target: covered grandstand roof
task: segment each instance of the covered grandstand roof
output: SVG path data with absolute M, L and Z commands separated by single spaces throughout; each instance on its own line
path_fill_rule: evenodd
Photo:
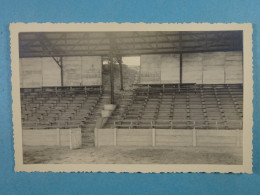
M 182 53 L 197 52 L 228 51 L 238 51 L 242 50 L 242 31 L 162 31 L 142 31 L 120 32 L 115 32 L 24 32 L 19 34 L 19 51 L 20 57 L 48 57 L 71 56 L 108 56 L 112 55 L 125 56 L 132 56 L 144 54 Z

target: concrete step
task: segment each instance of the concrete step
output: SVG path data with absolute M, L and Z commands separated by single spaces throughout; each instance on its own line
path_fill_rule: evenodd
M 94 137 L 82 137 L 82 142 L 86 143 L 89 142 L 94 142 Z
M 82 143 L 82 146 L 85 147 L 93 147 L 94 146 L 94 142 L 85 142 L 87 143 Z
M 82 136 L 93 136 L 94 134 L 94 130 L 92 131 L 82 131 Z
M 82 129 L 82 132 L 94 132 L 95 127 L 90 127 L 92 128 L 86 128 Z

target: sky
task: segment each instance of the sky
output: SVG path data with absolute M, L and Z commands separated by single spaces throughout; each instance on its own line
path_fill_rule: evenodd
M 130 66 L 133 65 L 135 66 L 140 65 L 140 57 L 138 56 L 136 57 L 124 57 L 122 58 L 123 62 L 123 64 L 130 65 Z

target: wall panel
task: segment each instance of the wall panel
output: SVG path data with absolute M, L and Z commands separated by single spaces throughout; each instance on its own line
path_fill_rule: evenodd
M 89 86 L 94 85 L 102 85 L 102 64 L 101 57 L 99 56 L 85 56 L 87 57 L 82 57 L 82 81 L 83 85 Z
M 203 68 L 202 64 L 203 54 L 201 53 L 191 53 L 193 54 L 186 53 L 188 54 L 183 54 L 183 58 L 182 68 L 183 72 L 182 81 L 184 83 L 193 83 L 202 84 L 202 74 Z
M 242 52 L 228 52 L 226 53 L 225 66 L 225 77 L 226 77 L 225 81 L 227 84 L 238 83 L 243 83 L 243 73 L 242 56 Z
M 224 84 L 224 66 L 204 66 L 203 69 L 203 84 Z
M 203 68 L 203 84 L 219 84 L 224 83 L 224 75 L 225 57 L 225 52 L 211 52 L 209 53 L 203 53 L 203 58 L 202 62 Z
M 212 84 L 221 84 L 225 83 L 229 84 L 236 83 L 242 83 L 243 79 L 242 52 L 209 52 L 205 53 L 201 53 L 183 54 L 183 83 Z M 20 61 L 20 86 L 26 88 L 31 88 L 45 86 L 61 86 L 61 81 L 60 68 L 52 58 L 22 58 Z M 88 56 L 83 57 L 63 57 L 63 68 L 64 86 L 78 86 L 85 85 L 89 86 L 94 85 L 102 85 L 102 62 L 100 56 Z M 178 83 L 180 75 L 179 74 L 179 54 L 167 54 L 163 55 L 141 55 L 140 82 L 143 84 Z
M 208 53 L 203 53 L 183 54 L 183 83 L 211 84 L 238 83 L 242 83 L 243 78 L 242 57 L 242 52 L 206 52 Z
M 81 57 L 64 57 L 63 60 L 63 70 L 64 86 L 81 86 L 82 84 L 82 68 Z
M 22 64 L 22 84 L 24 88 L 34 88 L 41 87 L 42 85 L 42 59 L 40 58 L 22 58 L 24 59 L 20 59 L 20 61 Z
M 57 63 L 51 58 L 42 58 L 42 70 L 43 82 L 43 86 L 61 86 L 61 70 Z
M 30 88 L 46 86 L 61 86 L 61 72 L 60 68 L 55 61 L 51 58 L 20 58 L 20 87 Z M 63 72 L 64 86 L 80 86 L 85 85 L 89 86 L 94 85 L 102 85 L 102 62 L 100 56 L 87 56 L 85 57 L 63 57 Z
M 225 63 L 225 53 L 227 52 L 205 52 L 207 53 L 203 53 L 203 61 L 202 59 L 203 66 L 207 67 L 208 66 L 223 66 Z
M 141 66 L 140 79 L 140 83 L 143 84 L 154 84 L 161 83 L 161 72 L 160 68 L 161 64 L 161 55 L 141 55 L 140 62 L 141 60 Z
M 161 55 L 161 83 L 165 84 L 168 83 L 178 83 L 180 78 L 180 55 L 178 54 L 164 54 L 166 55 Z

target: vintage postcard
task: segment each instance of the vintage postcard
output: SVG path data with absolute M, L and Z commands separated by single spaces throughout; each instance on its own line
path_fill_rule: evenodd
M 10 27 L 12 75 L 13 119 L 15 159 L 15 171 L 64 172 L 135 172 L 150 173 L 173 172 L 189 172 L 252 173 L 253 82 L 252 75 L 252 24 L 214 24 L 202 23 L 178 24 L 112 23 L 66 24 L 12 23 Z

